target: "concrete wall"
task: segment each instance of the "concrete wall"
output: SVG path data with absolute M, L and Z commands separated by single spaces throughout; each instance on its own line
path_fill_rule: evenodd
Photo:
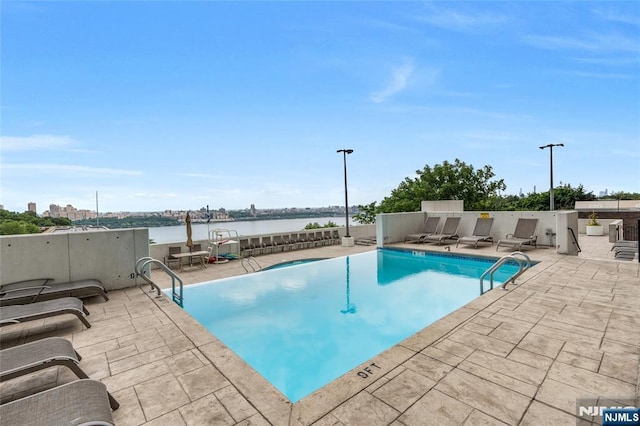
M 385 238 L 387 243 L 402 242 L 407 234 L 421 232 L 427 215 L 442 217 L 438 226 L 438 232 L 443 227 L 445 217 L 452 216 L 461 217 L 458 233 L 460 235 L 471 235 L 475 226 L 476 218 L 484 214 L 494 218 L 492 233 L 495 241 L 505 237 L 509 233 L 514 231 L 518 218 L 538 218 L 539 220 L 536 230 L 539 245 L 555 247 L 556 221 L 556 212 L 521 211 L 505 212 L 439 212 L 423 212 L 384 214 L 377 215 L 378 247 Z
M 39 234 L 4 236 L 0 238 L 0 280 L 2 284 L 18 281 L 41 278 L 52 278 L 60 282 L 91 278 L 99 279 L 108 290 L 130 287 L 139 283 L 134 273 L 136 259 L 149 255 L 149 237 L 147 228 L 69 233 Z
M 421 212 L 464 212 L 464 200 L 438 200 L 436 201 L 421 201 Z
M 377 246 L 381 247 L 386 243 L 402 242 L 405 236 L 413 233 L 422 232 L 425 221 L 428 215 L 424 212 L 405 212 L 401 213 L 385 213 L 376 215 L 376 228 Z
M 578 231 L 578 211 L 559 211 L 556 215 L 556 245 L 557 253 L 577 256 L 579 252 L 578 249 L 579 240 Z
M 640 200 L 597 200 L 593 201 L 575 201 L 575 209 L 581 211 L 586 210 L 590 212 L 592 211 L 596 211 L 600 209 L 613 210 L 640 210 Z

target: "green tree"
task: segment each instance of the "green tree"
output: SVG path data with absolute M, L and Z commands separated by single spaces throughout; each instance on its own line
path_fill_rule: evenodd
M 8 219 L 10 220 L 3 220 L 0 224 L 0 235 L 6 235 L 27 234 L 40 233 L 40 227 L 32 223 L 24 221 L 19 221 Z
M 570 184 L 566 184 L 559 187 L 555 187 L 553 192 L 554 198 L 554 206 L 558 209 L 575 209 L 575 201 L 592 201 L 597 199 L 595 195 L 591 192 L 586 192 L 582 184 L 579 184 L 577 188 L 572 188 Z M 549 194 L 547 191 L 547 197 Z
M 359 213 L 353 215 L 353 219 L 357 222 L 361 224 L 370 224 L 375 223 L 376 217 L 379 207 L 375 201 L 371 203 L 366 205 L 358 205 Z
M 595 195 L 591 192 L 585 192 L 584 188 L 581 184 L 574 188 L 569 184 L 565 184 L 554 188 L 554 206 L 558 209 L 573 209 L 576 201 L 592 201 L 596 199 Z M 540 211 L 549 210 L 549 191 L 538 193 L 530 193 L 523 197 L 521 197 L 513 203 L 513 210 L 521 210 Z
M 477 170 L 472 166 L 457 159 L 452 163 L 445 161 L 432 167 L 427 165 L 421 170 L 416 171 L 417 177 L 413 178 L 407 177 L 396 189 L 392 190 L 391 195 L 383 199 L 378 212 L 390 212 L 419 211 L 423 200 L 463 200 L 465 210 L 482 210 L 488 207 L 488 200 L 506 187 L 503 180 L 492 180 L 495 176 L 491 166 L 487 165 Z
M 331 227 L 335 227 L 339 226 L 335 223 L 331 221 L 329 221 L 329 222 L 323 225 L 321 225 L 317 222 L 309 223 L 303 228 L 309 230 L 312 229 L 327 228 Z
M 12 212 L 2 209 L 0 211 L 0 234 L 3 235 L 37 233 L 41 232 L 40 228 L 54 226 L 71 226 L 71 221 L 67 218 L 59 218 L 39 217 L 35 212 L 27 211 L 20 213 Z
M 640 200 L 640 193 L 617 192 L 601 197 L 599 197 L 599 199 L 606 200 Z

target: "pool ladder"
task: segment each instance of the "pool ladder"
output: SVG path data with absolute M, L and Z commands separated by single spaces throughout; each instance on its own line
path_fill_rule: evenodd
M 516 251 L 502 257 L 488 269 L 484 272 L 480 278 L 480 295 L 484 294 L 484 279 L 488 274 L 490 281 L 490 289 L 493 289 L 493 284 L 494 282 L 493 275 L 501 266 L 510 261 L 516 261 L 519 266 L 519 270 L 504 282 L 503 286 L 506 290 L 506 285 L 510 282 L 515 282 L 515 279 L 518 277 L 531 266 L 531 261 L 528 255 L 522 252 Z
M 161 289 L 150 277 L 148 273 L 149 269 L 147 266 L 153 264 L 172 278 L 172 298 L 175 303 L 182 307 L 183 305 L 183 282 L 177 274 L 176 274 L 161 261 L 151 257 L 142 257 L 136 262 L 135 269 L 136 275 L 142 277 L 152 288 L 152 293 L 154 290 L 158 293 L 156 297 L 161 297 Z M 176 283 L 178 283 L 178 291 L 176 291 Z
M 246 273 L 260 271 L 262 268 L 258 261 L 252 256 L 248 256 L 250 257 L 243 257 L 241 260 L 241 264 L 244 269 Z

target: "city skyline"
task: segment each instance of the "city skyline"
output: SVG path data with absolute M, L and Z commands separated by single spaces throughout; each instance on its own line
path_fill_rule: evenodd
M 343 158 L 335 150 L 354 149 L 347 159 L 349 205 L 379 202 L 415 171 L 458 158 L 478 169 L 491 164 L 497 179 L 505 179 L 507 195 L 549 191 L 549 153 L 538 148 L 548 144 L 565 144 L 553 151 L 554 184 L 583 185 L 589 192 L 640 192 L 640 2 L 171 2 L 5 2 L 0 18 L 3 30 L 0 166 L 0 202 L 7 210 L 22 211 L 28 203 L 70 205 L 83 209 L 95 209 L 95 194 L 99 191 L 99 211 L 153 211 L 210 208 L 242 209 L 251 204 L 273 209 L 282 206 L 327 206 L 344 204 Z
M 55 204 L 49 204 L 49 208 L 39 213 L 37 210 L 37 203 L 33 202 L 28 202 L 26 210 L 17 210 L 13 212 L 20 213 L 30 211 L 40 216 L 61 217 L 69 218 L 73 220 L 88 219 L 92 219 L 98 217 L 120 217 L 133 216 L 141 214 L 155 215 L 158 214 L 179 217 L 189 212 L 196 215 L 204 217 L 207 213 L 211 219 L 228 219 L 228 211 L 274 212 L 297 212 L 307 210 L 314 211 L 337 212 L 344 213 L 344 206 L 337 205 L 331 206 L 297 206 L 266 208 L 256 208 L 253 203 L 248 207 L 237 209 L 226 209 L 223 207 L 212 209 L 208 206 L 204 206 L 197 209 L 165 209 L 154 211 L 102 211 L 87 209 L 79 209 L 70 204 L 63 206 Z M 357 206 L 351 205 L 349 210 L 353 210 Z M 0 204 L 0 209 L 5 209 L 4 205 Z

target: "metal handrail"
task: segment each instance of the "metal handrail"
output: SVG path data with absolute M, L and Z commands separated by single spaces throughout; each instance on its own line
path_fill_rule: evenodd
M 515 282 L 515 279 L 518 277 L 531 266 L 531 261 L 528 255 L 522 252 L 513 252 L 502 257 L 483 273 L 480 278 L 480 295 L 484 294 L 484 278 L 489 274 L 490 282 L 490 290 L 493 289 L 493 275 L 498 268 L 509 261 L 514 260 L 519 264 L 519 270 L 508 279 L 505 282 L 502 287 L 506 290 L 506 285 L 510 282 Z
M 262 268 L 258 261 L 252 256 L 248 256 L 250 257 L 243 257 L 241 260 L 241 264 L 244 269 L 246 273 L 250 273 L 249 268 L 251 269 L 251 272 L 255 272 L 261 270 Z M 257 266 L 257 270 L 256 268 L 255 266 Z
M 569 230 L 572 237 L 573 241 L 577 248 L 577 251 L 580 252 L 582 251 L 580 247 L 576 236 L 573 229 L 574 228 L 568 227 L 568 231 Z
M 136 275 L 142 277 L 152 288 L 152 293 L 154 290 L 158 293 L 156 297 L 161 297 L 161 289 L 147 274 L 145 270 L 146 267 L 151 264 L 155 264 L 158 268 L 168 274 L 172 280 L 172 298 L 175 303 L 182 307 L 183 305 L 183 282 L 177 274 L 176 274 L 163 263 L 159 260 L 151 257 L 142 257 L 136 262 L 135 269 Z M 179 293 L 176 292 L 176 280 L 179 284 Z

